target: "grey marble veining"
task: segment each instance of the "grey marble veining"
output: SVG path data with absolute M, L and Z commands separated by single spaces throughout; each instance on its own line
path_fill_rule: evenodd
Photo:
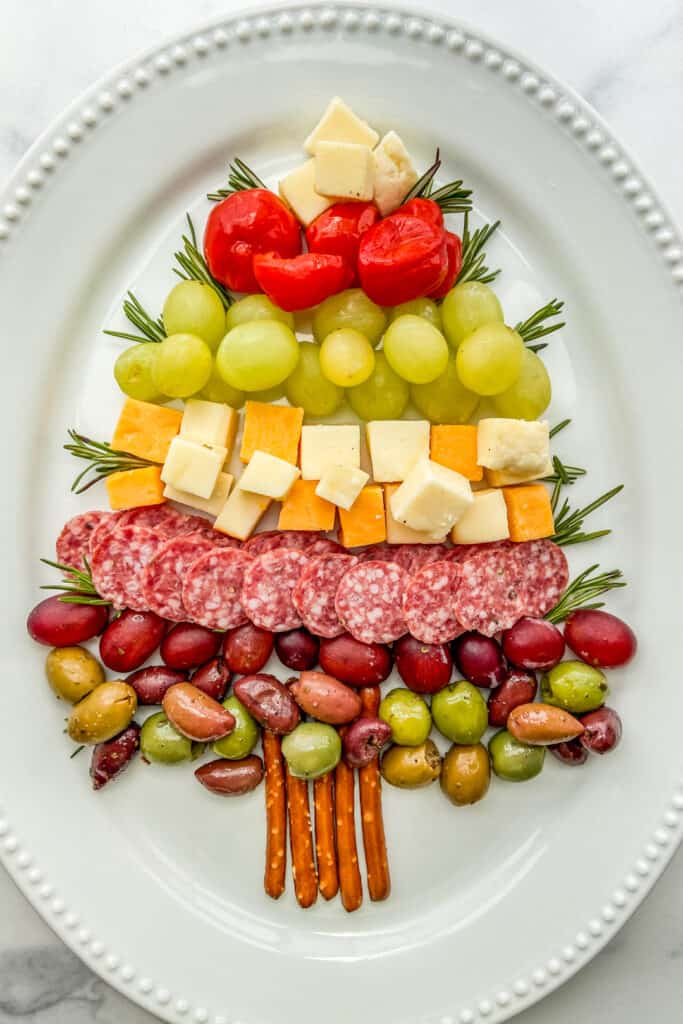
M 454 14 L 538 61 L 576 88 L 604 115 L 656 188 L 679 224 L 683 222 L 683 191 L 680 186 L 683 155 L 683 4 L 678 0 L 651 0 L 646 5 L 629 0 L 577 0 L 562 4 L 536 0 L 434 0 L 428 5 L 413 0 L 412 9 L 435 9 Z M 248 6 L 248 0 L 195 0 L 191 5 L 181 0 L 77 0 L 2 0 L 3 30 L 0 34 L 0 182 L 34 139 L 73 97 L 117 62 L 142 49 L 206 19 Z M 681 850 L 648 899 L 602 953 L 558 991 L 518 1018 L 521 1024 L 639 1024 L 644 1017 L 658 1024 L 676 1024 L 683 1019 L 683 854 Z M 151 1024 L 153 1018 L 97 979 L 53 934 L 0 869 L 0 1024 Z

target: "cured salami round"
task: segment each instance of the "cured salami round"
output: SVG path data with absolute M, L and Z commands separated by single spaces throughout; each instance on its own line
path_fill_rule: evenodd
M 245 550 L 254 556 L 259 555 L 267 551 L 276 550 L 283 548 L 299 550 L 312 557 L 335 552 L 344 553 L 345 549 L 335 541 L 314 532 L 293 530 L 289 531 L 265 531 L 256 534 L 244 543 Z
M 339 582 L 335 602 L 337 615 L 348 631 L 354 638 L 363 643 L 390 643 L 408 631 L 402 609 L 402 596 L 409 577 L 405 570 L 395 562 L 374 560 L 362 562 L 348 570 Z
M 118 609 L 128 608 L 137 611 L 148 611 L 142 588 L 142 577 L 145 567 L 161 547 L 165 538 L 143 527 L 129 525 L 118 527 L 103 538 L 92 553 L 91 567 L 93 582 L 99 595 L 108 600 Z
M 166 503 L 132 508 L 123 512 L 117 524 L 117 529 L 126 526 L 132 525 L 156 531 L 168 538 L 172 537 L 183 531 L 184 520 L 189 519 Z
M 89 540 L 89 556 L 91 557 L 97 545 L 107 536 L 116 529 L 124 512 L 119 511 L 108 513 L 108 517 L 101 520 L 99 524 L 91 532 Z
M 511 550 L 511 556 L 519 571 L 519 587 L 524 609 L 523 614 L 527 616 L 541 618 L 557 603 L 566 589 L 569 581 L 569 569 L 566 557 L 561 547 L 546 539 L 516 543 Z
M 502 549 L 511 548 L 512 544 L 508 541 L 494 541 L 486 543 L 459 544 L 449 549 L 444 557 L 459 564 L 480 551 L 492 551 Z
M 56 544 L 56 553 L 57 561 L 61 564 L 83 570 L 85 566 L 85 559 L 89 558 L 91 538 L 99 526 L 103 523 L 107 523 L 113 514 L 106 511 L 90 511 L 75 516 L 68 520 L 58 537 Z
M 198 532 L 178 536 L 165 541 L 151 560 L 146 565 L 142 575 L 142 592 L 149 609 L 163 618 L 173 621 L 184 621 L 189 617 L 183 601 L 182 590 L 188 571 L 197 560 L 208 551 L 213 550 L 213 545 L 203 534 Z
M 338 585 L 342 577 L 357 561 L 355 557 L 347 554 L 332 553 L 314 557 L 301 575 L 293 593 L 293 600 L 304 626 L 313 633 L 323 638 L 332 638 L 340 635 L 346 630 L 340 621 L 335 608 L 335 598 Z
M 510 547 L 495 547 L 488 550 L 480 550 L 470 555 L 460 563 L 461 579 L 455 594 L 453 611 L 465 630 L 474 630 L 490 638 L 502 630 L 510 628 L 525 613 L 520 584 L 520 571 Z
M 309 564 L 309 559 L 302 551 L 289 548 L 277 548 L 258 555 L 248 567 L 244 575 L 241 598 L 245 613 L 254 625 L 272 632 L 283 632 L 301 626 L 302 622 L 293 600 L 293 592 L 303 572 Z
M 177 535 L 182 536 L 190 534 L 199 534 L 203 536 L 212 543 L 215 547 L 236 548 L 241 548 L 241 542 L 235 538 L 230 537 L 215 529 L 211 521 L 201 516 L 193 515 L 186 515 Z
M 210 629 L 225 630 L 245 624 L 248 620 L 240 598 L 245 571 L 252 563 L 252 557 L 242 550 L 233 548 L 212 548 L 193 563 L 187 574 L 182 590 L 182 601 L 191 620 Z
M 464 631 L 453 609 L 455 596 L 459 585 L 461 572 L 459 565 L 452 561 L 441 560 L 426 564 L 411 577 L 404 591 L 403 598 L 403 611 L 408 629 L 413 636 L 422 643 L 431 644 L 449 643 Z

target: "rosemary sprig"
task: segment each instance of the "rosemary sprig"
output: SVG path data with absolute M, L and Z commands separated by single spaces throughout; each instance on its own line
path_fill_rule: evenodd
M 41 586 L 41 589 L 62 591 L 59 601 L 66 603 L 109 606 L 111 602 L 100 597 L 94 585 L 88 560 L 84 557 L 84 568 L 80 569 L 42 558 L 41 562 L 62 572 L 63 579 L 61 584 Z
M 219 201 L 227 197 L 234 192 L 257 188 L 268 188 L 265 184 L 247 164 L 238 157 L 229 165 L 228 177 L 228 187 L 224 189 L 219 189 L 215 192 L 208 194 L 207 198 L 211 201 Z
M 565 326 L 565 321 L 547 325 L 546 321 L 560 314 L 564 306 L 564 302 L 553 298 L 544 306 L 535 311 L 527 320 L 517 323 L 514 329 L 522 337 L 524 342 L 536 353 L 547 345 L 531 346 L 531 342 L 551 334 Z
M 500 272 L 500 268 L 491 272 L 485 264 L 486 255 L 484 247 L 497 229 L 501 221 L 485 225 L 470 234 L 468 221 L 469 215 L 465 211 L 462 238 L 462 265 L 456 282 L 460 284 L 466 281 L 478 281 L 485 284 L 492 282 Z
M 554 484 L 559 484 L 564 486 L 573 484 L 579 477 L 586 475 L 586 470 L 583 468 L 565 465 L 558 456 L 553 456 L 552 462 L 553 468 L 553 472 L 547 476 L 542 478 L 543 482 Z
M 453 213 L 466 213 L 471 210 L 471 190 L 463 188 L 463 180 L 457 180 L 449 183 L 434 191 L 433 189 L 434 179 L 441 165 L 440 151 L 437 149 L 434 161 L 405 196 L 402 201 L 402 204 L 414 198 L 429 198 L 438 204 L 444 214 Z
M 136 334 L 111 330 L 103 331 L 107 335 L 140 343 L 149 342 L 162 342 L 166 336 L 162 318 L 153 319 L 137 298 L 133 292 L 129 291 L 123 303 L 123 312 L 130 323 L 137 328 L 140 334 Z
M 71 486 L 71 491 L 77 494 L 83 493 L 95 484 L 113 473 L 155 465 L 155 463 L 140 457 L 115 449 L 105 442 L 98 442 L 70 428 L 68 432 L 71 442 L 64 445 L 64 449 L 76 457 L 91 463 L 77 475 Z M 93 479 L 85 480 L 91 473 Z
M 555 533 L 550 539 L 560 546 L 566 546 L 603 537 L 611 533 L 611 529 L 607 529 L 586 533 L 582 531 L 584 520 L 594 511 L 606 503 L 623 490 L 624 485 L 620 484 L 596 499 L 583 508 L 572 510 L 567 499 L 565 499 L 559 513 L 555 517 Z M 555 513 L 558 502 L 562 482 L 556 485 L 551 504 L 554 498 L 553 514 Z
M 428 198 L 431 196 L 433 181 L 436 174 L 441 166 L 440 150 L 437 148 L 434 161 L 430 166 L 420 177 L 415 184 L 403 198 L 402 203 L 405 203 L 414 198 Z
M 183 280 L 196 280 L 212 287 L 220 299 L 226 310 L 232 303 L 233 299 L 229 291 L 220 284 L 211 274 L 204 258 L 197 246 L 197 238 L 194 226 L 190 215 L 186 214 L 188 224 L 189 234 L 182 236 L 183 248 L 173 253 L 178 266 L 173 268 L 173 272 Z
M 560 422 L 550 429 L 549 433 L 549 437 L 552 439 L 563 430 L 572 422 L 570 418 L 566 418 Z
M 85 745 L 82 744 L 74 749 L 74 751 L 70 754 L 69 759 L 72 759 L 82 752 L 83 749 L 85 749 Z
M 595 602 L 595 598 L 611 590 L 626 587 L 627 583 L 623 578 L 622 570 L 613 570 L 597 575 L 593 575 L 600 565 L 596 564 L 591 566 L 573 580 L 556 606 L 545 615 L 546 619 L 555 624 L 565 620 L 571 612 L 579 608 L 594 610 L 603 607 L 604 602 Z

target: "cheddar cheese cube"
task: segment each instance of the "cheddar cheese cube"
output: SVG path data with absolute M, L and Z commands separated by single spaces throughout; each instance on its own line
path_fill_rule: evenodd
M 334 199 L 325 197 L 318 193 L 315 188 L 315 160 L 313 158 L 291 172 L 279 182 L 279 192 L 281 197 L 289 206 L 300 223 L 305 227 L 334 203 Z
M 300 460 L 302 480 L 321 480 L 325 473 L 330 467 L 339 466 L 354 468 L 360 467 L 360 427 L 356 425 L 312 425 L 302 427 Z
M 549 430 L 547 422 L 528 421 L 508 418 L 486 418 L 479 421 L 477 436 L 477 463 L 489 470 L 504 470 L 513 473 L 530 473 L 539 474 L 547 464 L 549 456 Z
M 252 401 L 247 401 L 245 405 L 244 428 L 240 453 L 240 460 L 248 464 L 255 451 L 260 450 L 295 465 L 298 461 L 298 450 L 304 413 L 302 408 Z
M 315 159 L 315 190 L 323 196 L 349 200 L 368 201 L 372 199 L 374 190 L 374 165 L 372 153 L 368 146 L 342 142 L 320 141 L 317 145 Z
M 312 481 L 297 480 L 293 485 L 289 493 L 283 502 L 280 512 L 277 529 L 285 530 L 322 531 L 327 532 L 334 529 L 336 512 L 335 505 L 315 494 L 316 482 Z
M 502 492 L 506 504 L 510 539 L 517 542 L 527 541 L 552 536 L 555 530 L 549 490 L 543 483 L 537 483 L 503 488 Z
M 528 470 L 525 472 L 514 472 L 507 470 L 503 470 L 485 469 L 485 476 L 488 486 L 495 487 L 513 486 L 514 485 L 538 480 L 553 473 L 553 467 L 552 460 L 549 456 L 546 462 L 539 470 Z
M 335 505 L 346 510 L 350 509 L 369 480 L 369 475 L 361 469 L 344 465 L 334 465 L 326 469 L 316 487 L 315 492 L 317 496 L 331 502 Z
M 376 543 L 380 543 L 386 539 L 386 525 L 384 511 L 383 489 L 375 484 L 365 486 L 349 510 L 339 509 L 340 523 L 340 540 L 343 546 L 350 548 Z
M 235 409 L 226 404 L 196 399 L 186 399 L 180 429 L 180 436 L 195 442 L 224 447 L 227 451 L 227 458 L 231 456 L 238 424 L 238 415 Z
M 483 475 L 483 467 L 477 464 L 477 427 L 469 425 L 444 424 L 431 426 L 430 453 L 430 459 L 459 473 L 472 482 L 482 481 Z
M 218 515 L 224 506 L 233 483 L 233 478 L 231 474 L 224 472 L 220 472 L 216 484 L 210 498 L 204 499 L 185 491 L 180 490 L 167 483 L 163 492 L 165 498 L 172 500 L 196 510 L 205 512 L 214 517 Z
M 473 493 L 473 503 L 452 528 L 451 537 L 454 544 L 476 544 L 503 540 L 509 538 L 509 530 L 506 504 L 502 490 L 484 489 Z
M 204 499 L 210 498 L 214 490 L 226 456 L 226 449 L 218 446 L 214 447 L 187 440 L 181 437 L 175 437 L 171 443 L 160 477 L 164 483 Z
M 373 148 L 379 139 L 379 135 L 363 120 L 356 115 L 340 97 L 334 97 L 328 105 L 319 122 L 304 142 L 304 147 L 307 152 L 313 155 L 317 153 L 319 143 L 324 141 L 343 142 L 358 144 Z
M 439 543 L 445 540 L 447 533 L 435 534 L 426 531 L 414 530 L 394 518 L 391 509 L 391 498 L 400 485 L 396 484 L 384 484 L 386 523 L 386 541 L 391 544 L 426 544 Z
M 252 457 L 238 482 L 238 486 L 243 490 L 280 500 L 286 497 L 294 483 L 300 475 L 299 469 L 286 461 L 263 451 L 257 450 Z
M 114 473 L 107 477 L 105 483 L 110 506 L 114 510 L 119 510 L 159 504 L 164 501 L 163 485 L 161 481 L 161 468 L 157 466 L 152 466 Z
M 443 536 L 448 532 L 472 504 L 473 498 L 469 482 L 460 474 L 423 457 L 414 466 L 401 485 L 391 497 L 391 512 L 396 520 L 413 529 Z
M 271 503 L 271 499 L 264 496 L 244 491 L 239 488 L 235 488 L 228 498 L 214 523 L 214 529 L 240 540 L 245 540 L 252 534 L 258 523 L 267 510 Z
M 372 464 L 372 473 L 374 481 L 378 483 L 403 481 L 419 459 L 429 457 L 430 435 L 430 424 L 424 420 L 381 420 L 368 422 L 366 426 L 366 436 Z
M 120 414 L 111 443 L 113 449 L 123 451 L 160 464 L 165 461 L 172 440 L 179 432 L 183 413 L 177 409 L 127 398 Z

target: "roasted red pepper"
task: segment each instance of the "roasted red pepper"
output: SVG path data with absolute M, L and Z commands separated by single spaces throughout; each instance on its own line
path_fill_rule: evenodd
M 349 287 L 353 279 L 353 270 L 341 256 L 330 254 L 307 253 L 290 258 L 281 258 L 272 254 L 256 255 L 253 260 L 256 279 L 260 288 L 277 306 L 287 311 L 306 309 L 318 304 L 328 297 Z
M 420 297 L 431 295 L 442 283 L 448 271 L 446 232 L 429 221 L 398 210 L 368 230 L 361 239 L 358 260 L 358 270 L 362 288 L 372 300 L 382 306 L 392 306 Z
M 442 211 L 438 204 L 433 200 L 426 198 L 415 198 L 403 204 L 397 212 L 408 215 L 417 217 L 430 223 L 437 227 L 444 228 L 444 220 Z
M 342 256 L 352 268 L 356 266 L 359 245 L 362 235 L 380 219 L 379 211 L 372 202 L 349 202 L 334 204 L 313 221 L 306 231 L 306 238 L 309 252 L 332 254 Z
M 462 265 L 462 246 L 460 237 L 451 232 L 446 232 L 446 244 L 448 264 L 447 272 L 441 284 L 430 294 L 430 298 L 435 299 L 441 299 L 451 290 L 460 272 Z

